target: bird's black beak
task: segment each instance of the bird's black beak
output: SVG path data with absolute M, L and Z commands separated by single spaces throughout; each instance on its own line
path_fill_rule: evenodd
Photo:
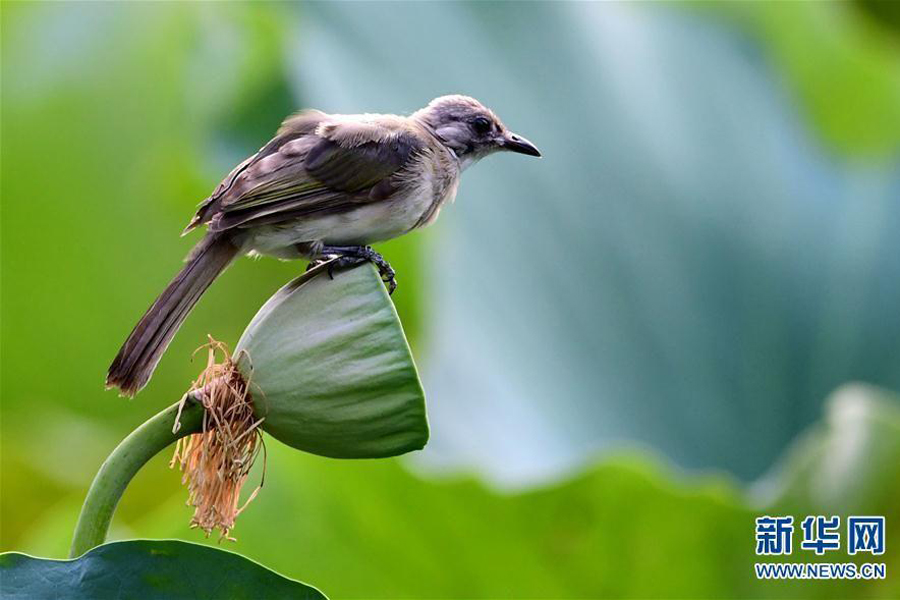
M 500 141 L 500 146 L 505 150 L 536 157 L 540 157 L 541 153 L 534 144 L 521 136 L 510 132 L 505 134 Z

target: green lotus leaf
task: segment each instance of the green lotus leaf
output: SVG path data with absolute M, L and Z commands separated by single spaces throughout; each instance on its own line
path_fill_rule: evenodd
M 104 544 L 73 560 L 44 559 L 13 552 L 0 554 L 0 568 L 4 600 L 65 598 L 69 600 L 92 600 L 100 598 L 139 598 L 143 600 L 214 599 L 227 598 L 234 600 L 254 598 L 281 599 L 322 599 L 327 598 L 316 589 L 300 582 L 287 578 L 235 553 L 191 543 L 172 540 L 131 540 Z
M 236 346 L 238 365 L 249 380 L 258 416 L 265 418 L 262 428 L 285 444 L 311 453 L 338 458 L 373 458 L 391 456 L 422 448 L 428 439 L 424 394 L 410 350 L 393 305 L 375 268 L 369 265 L 333 271 L 333 280 L 326 266 L 316 268 L 283 287 L 258 311 Z
M 826 403 L 825 418 L 800 435 L 767 475 L 754 485 L 754 490 L 763 502 L 786 513 L 801 513 L 801 509 L 814 510 L 816 514 L 877 514 L 896 502 L 900 479 L 900 405 L 897 394 L 884 389 L 861 383 L 845 384 L 833 393 Z

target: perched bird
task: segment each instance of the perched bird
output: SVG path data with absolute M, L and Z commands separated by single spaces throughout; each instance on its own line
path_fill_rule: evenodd
M 369 244 L 394 238 L 434 222 L 444 204 L 454 200 L 461 172 L 483 156 L 502 150 L 540 157 L 538 149 L 531 142 L 509 131 L 493 112 L 471 97 L 459 95 L 441 96 L 410 116 L 374 114 L 340 115 L 308 110 L 287 118 L 272 140 L 235 168 L 200 206 L 184 233 L 206 224 L 208 232 L 187 257 L 186 264 L 138 322 L 108 369 L 106 387 L 118 387 L 124 395 L 133 396 L 148 382 L 160 358 L 186 316 L 215 278 L 240 254 L 264 254 L 284 259 L 305 258 L 315 262 L 335 258 L 341 266 L 369 260 L 377 265 L 391 292 L 395 287 L 393 269 Z

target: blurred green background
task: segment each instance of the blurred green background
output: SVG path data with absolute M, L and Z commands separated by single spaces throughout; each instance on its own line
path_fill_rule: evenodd
M 239 521 L 231 548 L 337 597 L 900 597 L 900 400 L 900 255 L 900 21 L 891 3 L 619 4 L 533 3 L 123 4 L 2 3 L 2 322 L 2 424 L 0 549 L 63 557 L 87 486 L 105 456 L 127 432 L 179 397 L 202 366 L 189 358 L 208 333 L 233 344 L 264 299 L 304 268 L 298 263 L 240 260 L 213 286 L 176 338 L 147 389 L 131 402 L 102 389 L 106 366 L 138 317 L 171 277 L 197 237 L 178 238 L 194 207 L 236 163 L 267 141 L 285 115 L 306 105 L 333 112 L 411 112 L 439 94 L 459 92 L 478 97 L 545 152 L 543 161 L 494 156 L 466 173 L 457 201 L 433 228 L 379 247 L 400 273 L 396 302 L 424 376 L 433 438 L 424 452 L 404 459 L 352 462 L 304 456 L 270 440 L 266 486 Z M 880 582 L 757 582 L 753 576 L 754 516 L 825 514 L 886 514 L 888 579 Z M 198 541 L 178 478 L 161 456 L 138 476 L 119 508 L 112 537 L 178 537 Z

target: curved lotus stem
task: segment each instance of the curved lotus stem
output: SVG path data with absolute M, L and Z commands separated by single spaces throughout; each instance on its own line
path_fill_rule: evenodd
M 182 437 L 201 431 L 204 409 L 200 403 L 189 398 L 179 415 L 180 402 L 162 411 L 141 425 L 120 443 L 105 461 L 91 484 L 76 526 L 69 557 L 74 558 L 104 543 L 116 507 L 127 486 L 143 465 L 158 453 Z M 180 422 L 180 429 L 172 431 L 177 418 Z

